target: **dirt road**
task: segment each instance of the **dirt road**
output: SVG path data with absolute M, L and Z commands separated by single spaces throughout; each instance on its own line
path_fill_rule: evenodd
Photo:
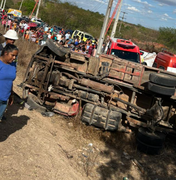
M 17 104 L 12 105 L 14 106 L 9 107 L 6 114 L 7 122 L 0 124 L 0 152 L 1 150 L 0 159 L 0 179 L 5 180 L 11 179 L 15 180 L 22 179 L 20 180 L 37 179 L 47 180 L 64 179 L 87 179 L 84 174 L 81 174 L 71 163 L 75 164 L 75 162 L 68 158 L 65 152 L 75 149 L 74 145 L 70 143 L 67 139 L 68 138 L 67 133 L 61 126 L 61 123 L 57 124 L 50 118 L 43 117 L 41 114 L 35 111 L 30 111 Z M 21 89 L 15 88 L 15 91 L 17 92 Z M 56 118 L 59 120 L 59 116 Z
M 15 104 L 9 107 L 5 115 L 7 119 L 5 123 L 0 123 L 0 180 L 80 180 L 111 180 L 121 180 L 125 177 L 127 177 L 131 180 L 156 179 L 161 180 L 168 179 L 175 180 L 176 170 L 175 145 L 172 149 L 168 143 L 166 149 L 161 155 L 155 156 L 148 156 L 137 151 L 136 148 L 134 134 L 127 134 L 103 132 L 92 127 L 88 127 L 79 121 L 79 117 L 71 118 L 67 118 L 59 115 L 55 115 L 52 117 L 44 117 L 38 112 L 34 110 L 30 111 L 15 101 Z M 16 79 L 14 83 L 14 90 L 20 97 L 22 94 L 22 89 L 16 85 L 21 83 L 23 74 L 19 71 Z

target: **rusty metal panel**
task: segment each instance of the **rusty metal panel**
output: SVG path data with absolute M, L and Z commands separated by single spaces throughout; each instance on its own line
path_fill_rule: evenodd
M 78 61 L 84 62 L 88 61 L 85 59 L 85 56 L 77 53 L 70 53 L 70 59 L 74 59 Z
M 141 80 L 141 76 L 143 72 L 144 67 L 140 64 L 135 63 L 124 60 L 122 61 L 123 60 L 119 58 L 115 58 L 110 68 L 109 77 L 110 77 L 122 80 L 128 82 L 132 84 L 137 84 L 139 85 Z
M 98 74 L 99 66 L 99 58 L 98 58 L 91 56 L 89 59 L 89 63 L 87 73 L 91 74 L 95 76 Z
M 111 66 L 111 65 L 113 61 L 113 60 L 105 57 L 101 57 L 100 55 L 100 64 L 99 64 L 101 67 L 103 61 L 104 62 L 108 62 L 110 66 Z
M 114 89 L 114 87 L 112 86 L 108 86 L 104 84 L 89 80 L 90 79 L 81 79 L 80 84 L 90 87 L 93 89 L 100 91 L 107 92 L 108 93 L 112 93 Z

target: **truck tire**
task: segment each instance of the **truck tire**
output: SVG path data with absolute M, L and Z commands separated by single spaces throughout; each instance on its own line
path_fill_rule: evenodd
M 172 76 L 164 74 L 158 73 L 151 73 L 149 77 L 149 80 L 154 83 L 160 85 L 170 87 L 175 87 L 176 85 L 176 78 Z
M 112 111 L 95 105 L 88 103 L 87 103 L 84 108 L 82 115 L 82 121 L 86 123 L 87 124 L 92 125 L 99 128 L 111 131 L 114 131 L 118 129 L 118 126 L 122 117 L 121 113 L 116 111 Z
M 159 154 L 163 148 L 164 146 L 165 138 L 165 134 L 164 134 L 160 132 L 155 132 L 153 133 L 144 128 L 140 128 L 138 129 L 137 138 L 137 146 L 138 150 L 147 154 Z
M 175 87 L 169 87 L 163 86 L 150 82 L 148 82 L 148 88 L 149 90 L 158 94 L 170 96 L 174 95 L 175 91 Z
M 55 45 L 51 39 L 48 39 L 46 42 L 45 46 L 49 47 L 48 48 L 59 56 L 64 57 L 68 52 L 69 54 L 70 50 L 69 48 L 67 49 L 61 46 L 59 46 L 59 48 Z

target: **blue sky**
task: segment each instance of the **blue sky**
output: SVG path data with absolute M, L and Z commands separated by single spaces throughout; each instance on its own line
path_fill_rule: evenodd
M 123 16 L 122 12 L 126 12 L 124 21 L 134 24 L 139 24 L 146 27 L 154 29 L 159 29 L 159 27 L 163 27 L 176 28 L 176 0 L 123 0 L 120 16 L 121 17 Z M 109 0 L 61 0 L 61 2 L 68 2 L 78 6 L 84 9 L 89 9 L 90 11 L 97 12 L 104 14 L 106 13 L 107 7 Z M 112 13 L 114 9 L 116 4 L 117 4 L 118 0 L 114 0 L 113 7 L 111 11 Z

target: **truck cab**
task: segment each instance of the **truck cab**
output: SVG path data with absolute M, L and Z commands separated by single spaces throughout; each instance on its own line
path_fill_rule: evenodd
M 161 51 L 163 52 L 159 52 L 156 57 L 154 62 L 153 67 L 154 67 L 165 70 L 176 73 L 176 55 L 167 51 Z
M 107 50 L 107 54 L 112 55 L 118 56 L 120 58 L 137 63 L 141 63 L 140 52 L 140 50 L 138 46 L 134 44 L 131 40 L 126 40 L 122 39 L 112 38 L 110 41 L 110 43 Z

